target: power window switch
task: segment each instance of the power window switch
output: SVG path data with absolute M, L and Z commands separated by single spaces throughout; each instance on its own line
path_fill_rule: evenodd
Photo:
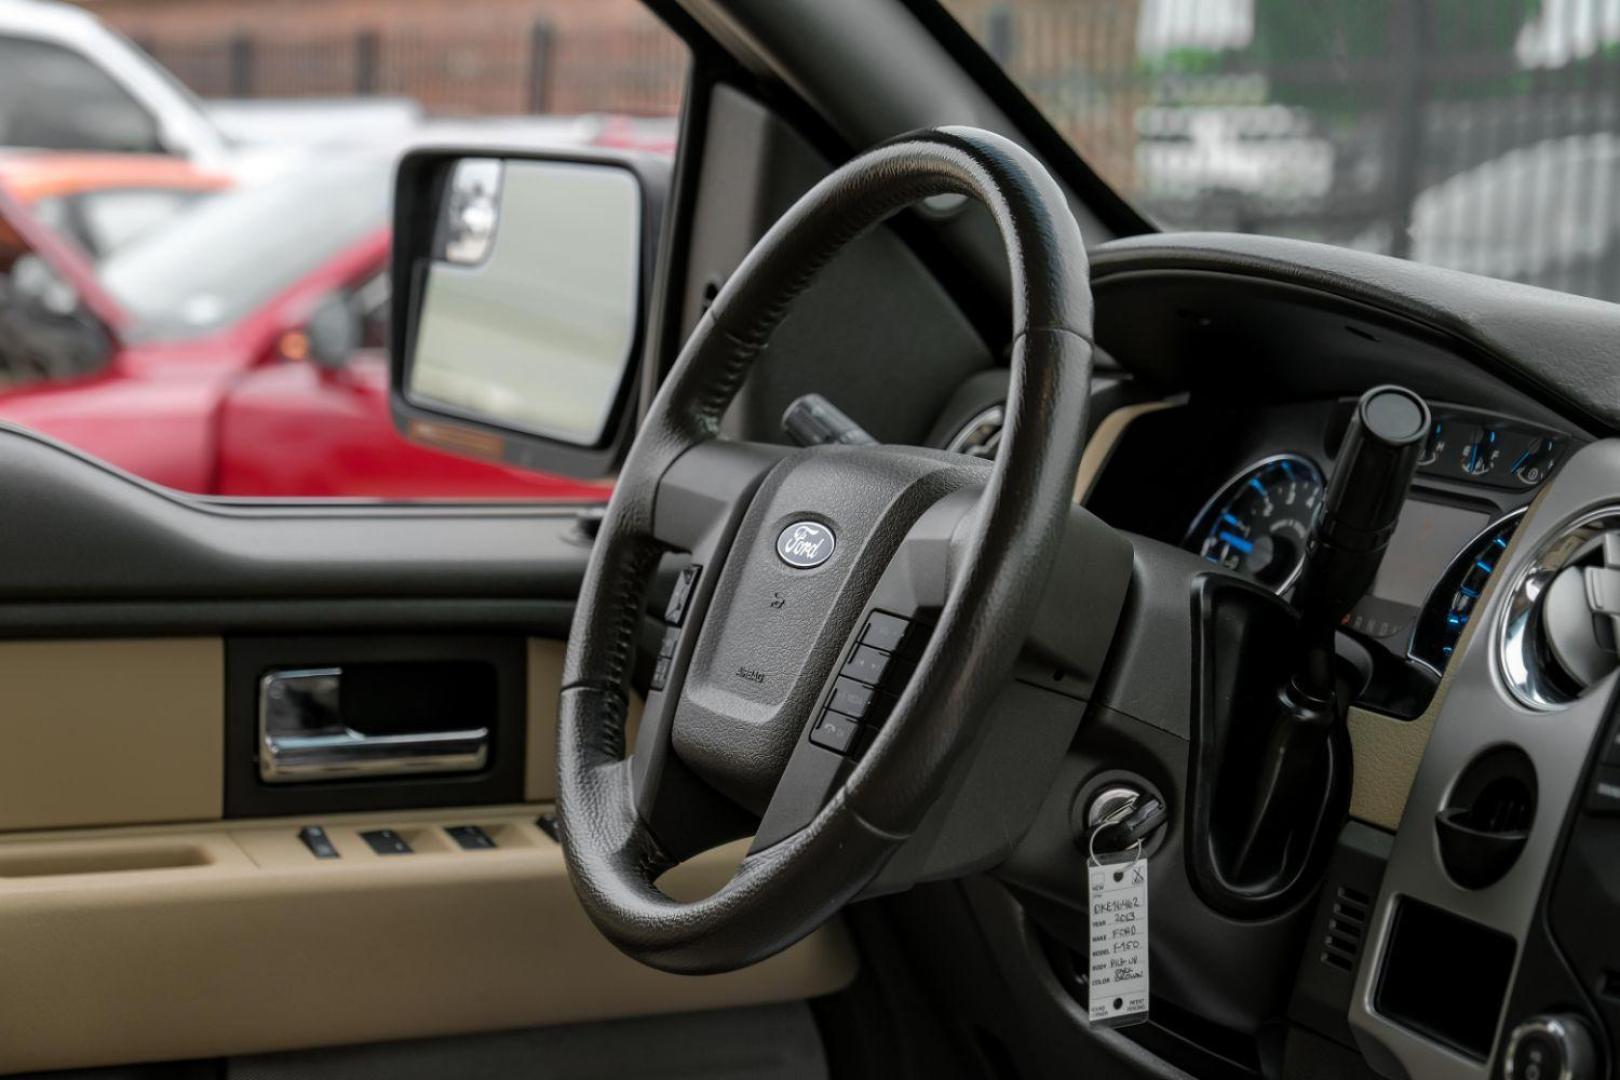
M 321 826 L 305 826 L 299 830 L 298 837 L 310 851 L 316 859 L 338 859 L 340 855 Z
M 361 837 L 376 854 L 385 856 L 411 854 L 413 850 L 404 838 L 393 829 L 378 829 L 360 833 Z
M 480 827 L 476 825 L 462 825 L 446 828 L 447 834 L 464 850 L 491 850 L 498 846 L 489 835 Z

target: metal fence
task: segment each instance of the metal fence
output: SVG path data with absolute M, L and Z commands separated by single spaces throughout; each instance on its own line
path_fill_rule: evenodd
M 412 98 L 432 113 L 455 115 L 610 112 L 663 117 L 678 112 L 687 61 L 684 45 L 664 27 L 654 23 L 563 28 L 540 19 L 521 22 L 480 22 L 466 26 L 403 27 L 316 34 L 239 32 L 215 37 L 143 38 L 139 44 L 204 98 L 273 98 L 395 96 Z
M 1180 41 L 1204 36 L 1215 45 L 1154 50 L 1143 43 L 1166 28 L 1148 25 L 1149 5 L 1132 0 L 1069 0 L 1063 3 L 947 0 L 949 6 L 1095 168 L 1149 214 L 1169 227 L 1227 229 L 1316 239 L 1620 301 L 1620 32 L 1599 0 L 1254 0 L 1251 5 L 1155 3 L 1151 17 L 1248 19 L 1246 26 L 1179 27 Z
M 1620 301 L 1620 28 L 1601 25 L 1613 0 L 1263 0 L 1217 4 L 1175 0 L 945 0 L 949 7 L 1108 181 L 1166 226 L 1260 232 L 1328 241 Z M 616 112 L 668 116 L 678 109 L 687 59 L 683 44 L 655 21 L 571 27 L 541 20 L 388 27 L 343 34 L 245 34 L 142 43 L 204 97 L 405 96 L 443 114 Z M 1216 44 L 1194 48 L 1144 48 L 1145 39 L 1191 31 Z M 1525 53 L 1532 30 L 1545 39 L 1539 55 Z M 1175 19 L 1216 21 L 1204 26 L 1171 26 Z

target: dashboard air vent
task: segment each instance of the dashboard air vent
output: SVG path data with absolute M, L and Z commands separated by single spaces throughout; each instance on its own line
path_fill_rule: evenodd
M 1353 972 L 1359 956 L 1370 907 L 1370 897 L 1357 890 L 1342 886 L 1337 890 L 1330 917 L 1327 924 L 1320 961 L 1326 966 L 1348 973 Z
M 973 416 L 952 438 L 945 448 L 950 451 L 993 461 L 999 449 L 1005 422 L 1005 407 L 999 404 L 990 407 Z
M 1501 617 L 1497 645 L 1502 674 L 1511 692 L 1523 705 L 1543 711 L 1554 710 L 1574 700 L 1620 665 L 1620 508 L 1610 508 L 1583 516 L 1544 542 L 1513 576 Z

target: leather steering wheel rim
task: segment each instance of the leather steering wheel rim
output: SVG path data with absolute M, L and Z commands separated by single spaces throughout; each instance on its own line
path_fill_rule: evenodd
M 1062 192 L 1033 155 L 1000 136 L 967 127 L 916 132 L 860 154 L 810 190 L 769 230 L 728 282 L 690 337 L 650 408 L 622 470 L 592 551 L 570 635 L 558 716 L 558 817 L 567 866 L 583 907 L 605 936 L 631 957 L 669 971 L 700 973 L 740 968 L 786 948 L 822 924 L 865 887 L 924 819 L 969 734 L 1014 663 L 1052 564 L 1067 517 L 1084 429 L 1092 356 L 1092 304 L 1084 242 Z M 966 534 L 932 638 L 881 734 L 847 781 L 802 830 L 747 858 L 718 893 L 694 902 L 673 901 L 654 884 L 673 859 L 637 810 L 624 751 L 631 665 L 651 579 L 665 548 L 654 537 L 653 516 L 660 480 L 684 453 L 718 437 L 723 413 L 795 299 L 839 251 L 892 215 L 928 196 L 962 194 L 989 208 L 1007 252 L 1013 302 L 1011 381 L 1003 440 Z

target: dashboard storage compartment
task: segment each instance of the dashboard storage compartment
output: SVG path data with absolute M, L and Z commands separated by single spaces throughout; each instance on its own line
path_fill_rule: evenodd
M 1375 1008 L 1385 1017 L 1483 1062 L 1491 1051 L 1516 955 L 1513 937 L 1404 896 L 1393 912 L 1389 943 L 1383 955 L 1374 997 Z

